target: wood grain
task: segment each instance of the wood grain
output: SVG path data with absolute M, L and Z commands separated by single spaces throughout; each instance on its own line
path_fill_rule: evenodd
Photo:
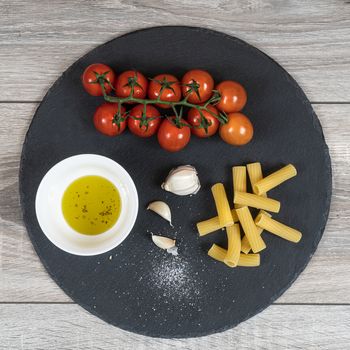
M 107 324 L 86 312 L 76 305 L 0 305 L 0 350 L 21 349 L 100 350 L 145 350 L 162 350 L 179 349 L 186 350 L 213 349 L 258 349 L 280 350 L 285 349 L 313 349 L 342 350 L 348 348 L 350 341 L 350 306 L 273 305 L 258 315 L 241 324 L 235 328 L 222 333 L 200 338 L 174 340 L 150 338 L 123 331 Z M 18 315 L 27 315 L 19 318 Z
M 194 0 L 147 0 L 108 0 L 94 1 L 76 0 L 42 1 L 0 0 L 0 73 L 1 77 L 0 124 L 0 350 L 21 349 L 121 349 L 125 350 L 158 349 L 314 349 L 348 349 L 350 342 L 350 238 L 349 232 L 350 202 L 350 4 L 348 0 L 289 1 L 267 0 Z M 94 47 L 127 32 L 158 25 L 179 25 L 202 26 L 236 36 L 259 48 L 276 60 L 293 75 L 313 102 L 335 102 L 348 104 L 313 105 L 322 123 L 332 159 L 333 175 L 333 193 L 330 216 L 324 236 L 315 255 L 306 269 L 293 285 L 274 305 L 230 331 L 208 337 L 184 340 L 171 340 L 147 338 L 117 329 L 92 316 L 71 301 L 48 276 L 34 251 L 22 224 L 18 194 L 18 168 L 23 139 L 37 105 L 33 103 L 17 103 L 23 101 L 40 101 L 47 90 L 69 65 Z
M 202 26 L 236 36 L 261 49 L 276 60 L 293 75 L 312 101 L 350 101 L 350 5 L 341 0 L 306 1 L 301 0 L 287 1 L 269 0 L 233 1 L 227 0 L 195 1 L 185 0 L 175 1 L 171 0 L 127 1 L 118 0 L 100 1 L 52 1 L 48 0 L 34 1 L 12 0 L 1 0 L 0 31 L 0 73 L 3 87 L 1 97 L 1 101 L 40 101 L 49 87 L 68 66 L 85 53 L 96 46 L 122 34 L 135 30 L 160 25 L 179 25 Z
M 70 300 L 55 284 L 46 273 L 32 247 L 22 223 L 18 195 L 18 169 L 21 149 L 24 136 L 37 104 L 0 104 L 0 113 L 2 120 L 0 127 L 0 274 L 0 302 L 31 302 L 35 301 L 56 302 L 66 302 Z M 350 140 L 350 105 L 314 105 L 315 109 L 322 123 L 326 139 L 330 148 L 333 168 L 333 195 L 330 216 L 325 234 L 314 257 L 304 272 L 287 292 L 279 299 L 277 303 L 350 303 L 350 246 L 349 226 L 350 214 L 350 152 L 349 148 Z

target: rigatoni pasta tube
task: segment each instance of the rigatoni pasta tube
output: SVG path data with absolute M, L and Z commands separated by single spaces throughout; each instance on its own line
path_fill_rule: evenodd
M 255 253 L 260 251 L 266 248 L 266 246 L 263 240 L 260 235 L 249 210 L 247 206 L 240 208 L 236 209 L 236 212 L 238 216 L 239 220 L 251 247 L 252 247 L 252 251 Z
M 220 225 L 219 218 L 218 216 L 197 223 L 197 227 L 199 235 L 202 236 L 206 235 L 213 232 L 223 228 L 224 227 Z M 235 209 L 231 210 L 232 217 L 234 222 L 238 222 L 238 218 Z
M 258 194 L 254 190 L 254 185 L 263 178 L 262 170 L 261 165 L 259 162 L 255 162 L 257 163 L 251 163 L 246 165 L 251 185 L 252 191 L 253 189 L 254 194 Z M 259 194 L 262 195 L 260 196 L 265 197 L 267 196 L 266 193 Z M 242 192 L 247 192 L 245 191 L 239 191 Z
M 248 239 L 246 235 L 243 236 L 241 243 L 241 250 L 244 254 L 248 254 L 251 249 L 251 247 L 249 243 Z M 262 213 L 266 214 L 267 216 L 271 217 L 271 214 L 268 213 L 262 210 L 260 210 L 259 214 Z M 257 227 L 258 234 L 259 234 L 260 236 L 263 231 L 263 229 L 259 227 Z
M 253 207 L 258 209 L 262 209 L 273 212 L 278 213 L 280 209 L 280 202 L 276 200 L 269 198 L 265 198 L 254 194 L 248 193 L 239 192 L 235 191 L 234 194 L 234 203 L 241 204 L 239 205 Z
M 238 262 L 238 266 L 245 267 L 255 267 L 260 266 L 260 254 L 240 254 L 240 257 Z
M 248 254 L 251 249 L 251 247 L 249 243 L 248 239 L 246 235 L 244 235 L 241 242 L 241 252 L 245 253 L 243 254 Z M 261 233 L 263 230 L 260 228 L 258 228 L 258 234 L 262 234 Z
M 225 189 L 222 183 L 218 183 L 214 185 L 211 188 L 215 203 L 218 214 L 219 220 L 221 227 L 225 227 L 233 225 L 233 220 L 230 207 L 225 190 Z
M 233 187 L 233 191 L 247 192 L 245 191 L 247 191 L 246 168 L 245 166 L 236 166 L 232 168 Z M 241 207 L 241 205 L 235 203 L 234 207 L 237 208 Z
M 253 185 L 253 189 L 254 193 L 260 195 L 267 192 L 272 189 L 276 187 L 287 180 L 297 175 L 297 171 L 295 167 L 291 164 L 288 164 L 288 165 L 264 178 Z
M 224 263 L 228 265 L 229 266 L 237 266 L 240 255 L 241 247 L 241 242 L 240 229 L 238 224 L 235 224 L 231 226 L 226 228 L 226 230 L 228 241 L 228 247 L 225 259 L 224 258 Z
M 227 250 L 219 246 L 214 243 L 211 247 L 208 252 L 208 255 L 214 259 L 221 262 L 224 262 L 227 252 Z M 232 265 L 231 267 L 233 267 Z
M 238 266 L 247 267 L 256 267 L 260 265 L 260 254 L 240 254 L 240 256 L 238 262 Z M 227 250 L 215 244 L 214 243 L 208 252 L 208 255 L 214 259 L 223 263 L 227 253 Z M 227 266 L 231 267 L 235 267 L 234 266 L 230 266 L 228 263 Z
M 302 236 L 301 232 L 275 220 L 263 213 L 257 216 L 255 220 L 256 225 L 267 231 L 276 235 L 282 238 L 295 243 L 299 242 Z

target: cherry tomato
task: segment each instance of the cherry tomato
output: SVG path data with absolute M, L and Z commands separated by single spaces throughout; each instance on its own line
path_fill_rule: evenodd
M 98 77 L 104 78 L 105 82 L 104 84 L 105 90 L 107 94 L 111 92 L 115 79 L 115 74 L 113 70 L 108 66 L 100 63 L 95 63 L 97 64 L 92 64 L 86 68 L 82 76 L 82 83 L 84 88 L 90 95 L 95 96 L 102 96 L 103 94 L 100 84 L 98 82 Z
M 186 126 L 177 127 L 173 122 L 165 118 L 159 128 L 157 136 L 158 136 L 158 141 L 161 147 L 166 150 L 170 152 L 176 152 L 184 148 L 188 144 L 190 140 L 191 134 L 190 127 Z M 180 122 L 185 124 L 185 121 L 181 119 Z
M 126 120 L 122 121 L 119 126 L 113 122 L 114 118 L 117 114 L 118 110 L 118 103 L 104 103 L 98 107 L 95 112 L 93 119 L 94 125 L 97 130 L 106 135 L 111 136 L 115 136 L 121 134 L 125 130 L 126 126 Z M 125 108 L 121 105 L 121 113 L 124 117 Z
M 221 96 L 221 100 L 216 105 L 217 108 L 222 111 L 227 113 L 236 112 L 240 111 L 245 105 L 247 100 L 247 95 L 244 87 L 240 84 L 234 81 L 227 80 L 220 83 L 216 86 L 216 90 L 218 90 Z
M 225 142 L 229 144 L 238 146 L 246 144 L 252 140 L 253 134 L 253 126 L 249 119 L 245 115 L 241 113 L 228 113 L 228 122 L 225 124 L 220 126 L 219 132 L 221 137 Z
M 161 120 L 160 118 L 154 119 L 147 122 L 147 126 L 145 125 L 140 126 L 140 120 L 135 120 L 130 116 L 141 118 L 143 114 L 144 108 L 144 104 L 139 104 L 130 110 L 130 114 L 128 118 L 128 127 L 131 132 L 136 135 L 142 137 L 149 137 L 155 134 L 160 124 Z M 151 105 L 146 105 L 146 117 L 147 119 L 160 116 L 159 112 L 156 108 Z
M 207 128 L 207 134 L 204 128 L 191 128 L 191 132 L 198 137 L 203 138 L 208 137 L 214 135 L 217 131 L 219 127 L 219 120 L 209 112 L 204 110 L 202 110 L 203 115 L 207 120 L 210 124 Z M 199 111 L 195 108 L 191 108 L 188 113 L 187 121 L 193 126 L 200 126 L 201 122 L 201 116 Z M 206 108 L 216 115 L 218 115 L 219 111 L 213 106 L 209 104 Z
M 211 97 L 214 86 L 214 81 L 211 75 L 207 71 L 201 70 L 189 70 L 183 77 L 181 82 L 182 84 L 182 92 L 184 97 L 188 94 L 188 98 L 187 100 L 191 103 L 195 104 L 199 104 L 207 101 Z
M 146 97 L 148 85 L 148 81 L 144 75 L 137 71 L 129 70 L 120 74 L 116 82 L 115 88 L 116 90 L 116 96 L 124 98 L 130 96 L 132 88 L 131 88 L 134 84 L 134 91 L 132 96 L 136 98 L 143 99 Z
M 181 88 L 178 80 L 175 76 L 168 74 L 160 74 L 153 78 L 149 84 L 148 91 L 148 97 L 153 100 L 159 97 L 162 101 L 177 102 L 181 99 Z M 171 108 L 171 106 L 166 104 L 157 104 L 158 107 L 165 108 Z M 162 86 L 164 86 L 162 93 L 161 93 Z

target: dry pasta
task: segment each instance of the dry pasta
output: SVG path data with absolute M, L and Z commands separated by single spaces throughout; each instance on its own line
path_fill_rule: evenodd
M 233 225 L 234 222 L 232 216 L 230 207 L 225 190 L 225 189 L 222 183 L 218 183 L 214 185 L 211 188 L 215 203 L 218 214 L 219 220 L 221 227 L 225 227 Z
M 238 224 L 235 224 L 231 226 L 226 228 L 226 230 L 228 241 L 228 247 L 225 259 L 224 258 L 224 263 L 228 265 L 229 266 L 237 266 L 240 255 L 241 247 L 241 242 L 240 229 Z
M 302 237 L 302 233 L 297 230 L 275 220 L 271 216 L 267 211 L 278 213 L 280 209 L 280 202 L 271 198 L 268 198 L 266 193 L 285 181 L 297 175 L 297 169 L 291 164 L 288 165 L 264 178 L 263 177 L 261 165 L 258 161 L 242 166 L 238 166 L 232 167 L 234 198 L 233 200 L 235 209 L 231 210 L 224 187 L 222 183 L 218 183 L 211 187 L 218 215 L 218 216 L 197 223 L 197 227 L 200 237 L 221 229 L 226 228 L 228 247 L 229 248 L 225 249 L 215 244 L 209 249 L 208 254 L 212 258 L 224 263 L 231 268 L 239 266 L 247 266 L 249 267 L 260 266 L 260 251 L 267 247 L 261 235 L 264 230 L 290 241 L 297 243 Z M 249 207 L 260 209 L 259 213 L 253 221 Z M 247 193 L 247 171 L 249 178 L 253 193 Z M 243 238 L 241 240 L 240 228 L 239 224 L 233 224 L 239 222 L 244 232 Z
M 244 235 L 241 242 L 241 250 L 244 254 L 248 254 L 251 249 L 251 247 L 249 243 L 248 239 L 246 235 Z M 270 217 L 272 216 L 268 213 L 262 210 L 260 210 L 259 214 L 262 213 Z M 263 229 L 259 227 L 257 227 L 258 234 L 259 234 L 260 236 L 263 231 Z
M 251 247 L 253 252 L 256 253 L 266 248 L 266 246 L 263 240 L 258 232 L 257 228 L 254 222 L 248 207 L 244 207 L 236 209 L 236 212 L 238 216 L 239 220 Z
M 260 254 L 240 254 L 240 255 L 237 266 L 252 267 L 256 267 L 260 265 Z M 224 262 L 227 252 L 227 250 L 215 244 L 214 243 L 208 252 L 208 255 L 214 259 L 221 262 Z M 228 266 L 233 267 L 235 266 L 231 266 L 227 264 Z
M 245 206 L 253 207 L 259 209 L 263 209 L 269 211 L 278 213 L 280 209 L 280 202 L 276 200 L 269 198 L 265 198 L 254 194 L 248 193 L 239 192 L 235 191 L 234 196 L 234 203 L 236 203 Z
M 251 185 L 252 191 L 253 189 L 254 194 L 259 194 L 254 191 L 254 184 L 262 179 L 263 177 L 261 165 L 259 162 L 255 162 L 257 163 L 251 163 L 246 165 Z M 262 193 L 261 195 L 262 197 L 266 197 L 267 196 L 266 193 Z M 244 192 L 246 191 L 242 191 L 240 192 Z
M 245 253 L 243 254 L 248 254 L 251 249 L 251 247 L 249 243 L 248 239 L 246 235 L 244 235 L 241 242 L 241 252 Z M 263 230 L 262 229 L 258 227 L 257 230 L 259 235 L 261 234 Z
M 272 189 L 276 187 L 287 180 L 297 175 L 297 171 L 295 167 L 291 164 L 288 164 L 288 165 L 264 178 L 253 185 L 253 189 L 254 193 L 260 195 L 267 192 Z
M 227 250 L 221 247 L 214 243 L 211 247 L 208 252 L 208 255 L 214 259 L 221 262 L 224 262 L 227 252 Z M 229 266 L 232 267 L 234 266 Z
M 238 262 L 238 266 L 247 267 L 255 267 L 260 266 L 260 254 L 240 254 L 240 257 Z
M 281 223 L 275 220 L 263 213 L 261 213 L 256 217 L 255 221 L 256 225 L 267 231 L 276 235 L 282 238 L 295 243 L 299 242 L 302 236 L 301 232 Z
M 203 236 L 223 228 L 224 227 L 220 225 L 219 218 L 218 216 L 211 218 L 197 223 L 197 228 L 199 235 L 199 236 Z M 232 217 L 234 222 L 238 222 L 238 218 L 235 209 L 231 210 Z
M 232 168 L 233 187 L 233 191 L 247 192 L 246 179 L 246 167 L 244 166 L 236 166 Z M 237 208 L 241 207 L 241 205 L 235 203 L 234 207 Z

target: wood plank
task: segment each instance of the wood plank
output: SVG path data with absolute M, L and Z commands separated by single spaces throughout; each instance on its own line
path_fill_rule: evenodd
M 77 59 L 92 48 L 122 34 L 138 29 L 160 25 L 179 25 L 202 26 L 224 32 L 238 37 L 256 46 L 275 59 L 293 75 L 312 101 L 349 101 L 350 91 L 350 4 L 346 1 L 335 0 L 306 2 L 302 0 L 287 1 L 269 0 L 236 1 L 218 0 L 194 2 L 189 0 L 176 1 L 168 0 L 161 2 L 157 0 L 144 1 L 136 0 L 131 1 L 113 0 L 95 2 L 78 0 L 53 2 L 49 0 L 43 0 L 39 3 L 19 0 L 1 0 L 0 33 L 1 48 L 0 53 L 0 74 L 2 78 L 2 101 L 30 100 L 35 101 L 41 100 L 46 91 L 62 72 Z
M 279 349 L 313 349 L 342 350 L 348 348 L 350 341 L 350 306 L 273 305 L 258 315 L 241 324 L 235 328 L 222 333 L 200 338 L 182 339 L 161 339 L 145 337 L 124 331 L 112 326 L 89 314 L 77 305 L 25 305 L 0 305 L 0 349 L 66 349 L 99 350 L 118 349 L 129 350 L 184 349 L 188 350 L 207 349 Z M 27 317 L 18 317 L 25 314 Z
M 27 302 L 32 301 L 65 302 L 70 300 L 55 284 L 46 273 L 33 249 L 22 224 L 18 196 L 18 167 L 22 142 L 36 106 L 35 104 L 0 104 L 0 114 L 2 118 L 0 125 L 0 302 Z M 331 154 L 333 166 L 333 198 L 331 208 L 330 217 L 325 234 L 314 257 L 304 272 L 293 285 L 278 301 L 282 303 L 350 303 L 350 238 L 349 233 L 350 205 L 350 152 L 349 148 L 350 140 L 350 105 L 315 105 L 315 109 L 322 123 Z

